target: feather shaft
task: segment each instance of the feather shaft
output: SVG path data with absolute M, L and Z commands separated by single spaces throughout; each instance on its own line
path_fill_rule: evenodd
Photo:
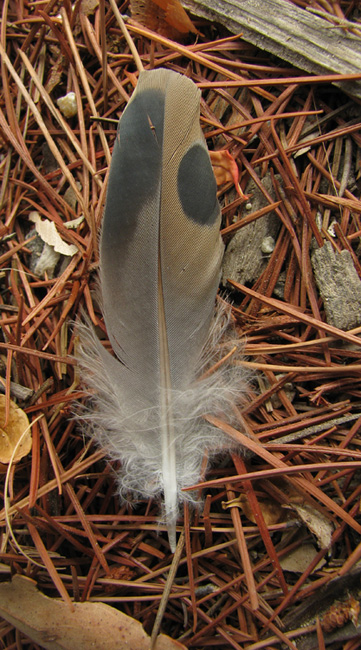
M 168 344 L 164 304 L 161 264 L 159 259 L 158 272 L 158 280 L 159 294 L 158 298 L 159 316 L 160 361 L 161 373 L 161 424 L 162 446 L 162 470 L 164 499 L 167 527 L 170 546 L 174 550 L 176 546 L 177 483 L 176 478 L 175 432 L 174 430 L 171 397 L 171 382 Z

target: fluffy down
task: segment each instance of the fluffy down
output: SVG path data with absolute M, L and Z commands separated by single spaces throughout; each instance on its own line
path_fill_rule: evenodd
M 198 371 L 188 389 L 183 391 L 172 390 L 173 415 L 176 432 L 176 467 L 178 491 L 178 508 L 186 501 L 199 506 L 198 494 L 183 489 L 198 482 L 205 456 L 209 463 L 218 455 L 239 447 L 234 441 L 204 419 L 204 415 L 215 415 L 238 428 L 240 424 L 239 406 L 246 393 L 249 377 L 245 369 L 235 363 L 241 352 L 239 341 L 234 341 L 230 336 L 230 317 L 229 308 L 219 301 L 208 339 L 199 362 Z M 77 416 L 86 422 L 89 435 L 105 450 L 111 460 L 120 462 L 120 468 L 117 472 L 118 491 L 122 500 L 133 504 L 144 498 L 154 498 L 161 501 L 163 486 L 159 460 L 161 453 L 161 442 L 159 430 L 159 414 L 153 406 L 128 415 L 125 405 L 115 389 L 113 377 L 109 375 L 109 360 L 120 363 L 106 351 L 100 342 L 91 324 L 87 322 L 78 327 L 80 342 L 77 356 L 82 376 L 86 376 L 87 404 L 78 411 Z M 225 355 L 234 346 L 238 347 L 237 351 L 214 372 L 202 378 L 203 374 Z

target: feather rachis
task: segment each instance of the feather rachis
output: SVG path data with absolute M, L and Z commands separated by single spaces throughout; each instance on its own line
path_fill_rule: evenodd
M 198 376 L 216 353 L 214 345 L 207 344 L 219 279 L 223 247 L 219 232 L 220 210 L 216 197 L 215 182 L 199 121 L 199 91 L 191 81 L 175 73 L 159 70 L 141 74 L 137 88 L 120 121 L 113 155 L 101 241 L 100 277 L 104 316 L 110 341 L 117 358 L 107 353 L 89 326 L 82 326 L 79 359 L 90 394 L 90 402 L 85 413 L 92 434 L 113 460 L 121 460 L 119 487 L 121 497 L 164 497 L 164 517 L 167 525 L 171 547 L 175 548 L 175 526 L 179 504 L 195 497 L 181 489 L 197 482 L 205 450 L 211 455 L 234 445 L 202 417 L 208 413 L 231 412 L 243 387 L 242 371 L 232 363 L 225 364 L 212 374 L 197 382 Z
M 164 500 L 169 540 L 171 548 L 175 550 L 176 542 L 177 493 L 176 451 L 174 422 L 173 419 L 172 396 L 172 389 L 168 340 L 166 322 L 163 288 L 161 261 L 159 256 L 158 265 L 158 311 L 159 333 L 160 381 L 160 420 L 162 471 L 162 477 Z

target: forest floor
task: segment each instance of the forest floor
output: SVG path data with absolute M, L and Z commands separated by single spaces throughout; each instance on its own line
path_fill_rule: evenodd
M 32 579 L 45 595 L 68 602 L 106 603 L 140 622 L 151 635 L 172 563 L 174 574 L 161 623 L 162 632 L 188 649 L 326 648 L 354 650 L 359 647 L 361 496 L 361 226 L 360 177 L 361 103 L 320 76 L 309 76 L 213 24 L 194 19 L 198 33 L 178 38 L 166 21 L 159 26 L 127 23 L 144 68 L 165 67 L 188 75 L 202 90 L 201 123 L 210 151 L 228 151 L 239 167 L 240 193 L 228 173 L 217 189 L 223 214 L 222 235 L 227 248 L 221 294 L 231 303 L 236 332 L 244 347 L 244 357 L 234 360 L 251 373 L 249 390 L 240 400 L 240 427 L 229 432 L 245 452 L 226 455 L 210 468 L 198 489 L 204 503 L 197 513 L 186 509 L 179 520 L 180 542 L 174 562 L 156 502 L 142 502 L 132 509 L 118 501 L 115 485 L 115 465 L 107 462 L 106 454 L 83 435 L 72 415 L 75 401 L 85 397 L 73 354 L 77 341 L 74 325 L 85 311 L 105 339 L 105 325 L 95 297 L 98 262 L 98 240 L 116 124 L 103 118 L 118 119 L 137 83 L 138 71 L 110 3 L 57 1 L 4 2 L 0 35 L 2 87 L 0 97 L 0 262 L 1 382 L 4 391 L 3 428 L 11 421 L 11 399 L 29 416 L 33 449 L 15 463 L 2 463 L 4 506 L 0 519 L 2 538 L 0 571 L 3 584 L 17 573 Z M 15 628 L 2 599 L 0 582 L 0 645 L 6 649 L 56 647 L 40 643 L 25 615 Z M 75 112 L 68 117 L 59 112 L 57 99 L 74 92 Z M 355 3 L 333 3 L 339 14 Z M 320 1 L 320 9 L 326 11 L 332 6 Z M 53 230 L 44 235 L 44 222 Z

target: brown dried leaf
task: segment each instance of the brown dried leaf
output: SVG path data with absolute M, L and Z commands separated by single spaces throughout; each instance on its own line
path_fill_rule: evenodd
M 182 35 L 192 32 L 197 34 L 198 32 L 182 6 L 178 0 L 131 0 L 130 5 L 132 18 L 152 30 L 171 38 L 177 38 L 177 34 Z
M 185 34 L 189 32 L 197 34 L 198 32 L 179 1 L 180 0 L 153 0 L 153 2 L 165 12 L 165 18 L 168 24 L 181 33 Z
M 233 182 L 237 192 L 242 198 L 247 199 L 248 197 L 243 192 L 239 184 L 239 172 L 237 164 L 235 160 L 229 152 L 228 150 L 222 150 L 218 151 L 211 151 L 209 152 L 213 170 L 216 180 L 218 186 L 228 182 Z
M 214 174 L 218 185 L 232 181 L 237 187 L 239 178 L 239 173 L 237 164 L 231 155 L 228 150 L 222 150 L 218 151 L 209 151 Z
M 32 445 L 32 441 L 28 418 L 24 411 L 17 406 L 13 401 L 10 401 L 10 407 L 8 421 L 5 427 L 6 399 L 5 395 L 0 395 L 0 463 L 5 464 L 9 463 L 15 447 L 26 430 L 27 431 L 20 442 L 14 457 L 14 462 L 18 461 L 30 452 Z
M 149 650 L 150 640 L 140 622 L 101 602 L 73 603 L 74 611 L 70 611 L 68 605 L 62 601 L 50 598 L 38 591 L 34 581 L 21 575 L 15 575 L 12 581 L 0 584 L 0 615 L 35 642 L 47 650 L 67 650 L 95 648 L 99 650 L 118 650 L 122 648 L 130 648 L 134 650 Z M 158 637 L 155 650 L 185 650 L 185 646 L 163 634 Z
M 265 523 L 269 526 L 277 524 L 286 520 L 285 511 L 277 502 L 270 499 L 258 499 L 259 504 Z M 244 514 L 251 522 L 256 523 L 256 519 L 246 495 L 240 495 L 239 500 L 240 506 Z

